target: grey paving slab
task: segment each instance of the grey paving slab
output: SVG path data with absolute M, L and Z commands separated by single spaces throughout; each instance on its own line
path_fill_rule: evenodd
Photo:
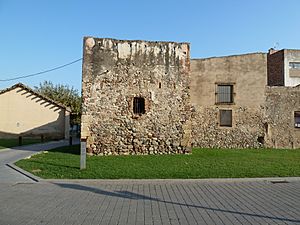
M 213 182 L 197 180 L 187 181 L 183 180 L 169 181 L 122 180 L 108 181 L 103 180 L 67 181 L 60 180 L 54 181 L 43 181 L 34 183 L 28 183 L 0 182 L 0 224 L 14 225 L 25 224 L 43 224 L 47 225 L 58 224 L 112 224 L 116 225 L 131 224 L 143 225 L 150 224 L 177 224 L 181 225 L 186 224 L 300 224 L 300 180 L 295 180 L 282 184 L 273 184 L 267 181 L 259 180 L 255 181 Z

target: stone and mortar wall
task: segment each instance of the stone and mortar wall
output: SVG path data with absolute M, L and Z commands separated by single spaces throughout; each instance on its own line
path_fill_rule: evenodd
M 300 148 L 300 128 L 294 128 L 294 111 L 300 111 L 300 86 L 296 87 L 266 87 L 266 108 L 265 115 L 266 137 L 266 147 L 283 148 Z
M 189 121 L 190 117 L 189 92 L 190 73 L 189 44 L 185 43 L 133 41 L 126 41 L 85 37 L 84 42 L 84 55 L 82 89 L 83 105 L 81 138 L 87 137 L 87 152 L 100 155 L 123 154 L 150 154 L 183 153 L 186 146 L 189 146 L 190 136 Z M 133 113 L 133 97 L 143 97 L 145 101 L 145 114 L 137 115 Z
M 267 58 L 265 53 L 256 53 L 250 54 L 234 56 L 203 59 L 191 60 L 191 102 L 194 108 L 192 116 L 192 145 L 200 147 L 229 148 L 261 147 L 263 141 L 258 142 L 264 137 L 264 118 L 265 88 L 267 80 Z M 216 104 L 216 94 L 217 84 L 233 84 L 234 100 L 233 104 Z M 228 109 L 232 110 L 232 127 L 221 127 L 219 124 L 219 111 L 222 109 Z
M 251 147 L 256 148 L 261 147 L 264 145 L 257 140 L 264 137 L 263 112 L 258 109 L 257 110 L 251 109 L 247 107 L 240 107 L 222 108 L 223 109 L 232 109 L 232 115 L 233 127 L 219 127 L 219 109 L 222 107 L 197 107 L 195 112 L 192 117 L 192 146 L 196 147 L 215 148 L 247 148 Z

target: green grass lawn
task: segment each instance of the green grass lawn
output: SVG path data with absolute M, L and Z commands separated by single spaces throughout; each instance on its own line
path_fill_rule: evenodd
M 251 149 L 235 150 L 228 149 L 224 150 L 212 149 L 193 149 L 192 155 L 162 155 L 134 156 L 87 156 L 87 169 L 80 171 L 79 166 L 80 159 L 79 152 L 79 146 L 77 146 L 58 148 L 45 153 L 35 155 L 29 159 L 25 159 L 17 162 L 16 165 L 34 174 L 43 178 L 93 178 L 110 179 L 129 178 L 138 179 L 143 178 L 147 179 L 158 178 L 227 178 L 250 177 L 273 177 L 300 176 L 300 150 Z
M 0 150 L 5 148 L 9 148 L 14 147 L 19 145 L 19 142 L 17 138 L 15 139 L 0 139 Z M 41 142 L 41 140 L 39 139 L 34 139 L 24 138 L 22 142 L 23 142 L 22 145 L 26 145 L 33 144 Z

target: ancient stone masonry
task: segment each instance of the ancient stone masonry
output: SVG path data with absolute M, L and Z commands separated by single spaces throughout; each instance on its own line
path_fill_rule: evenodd
M 82 88 L 83 105 L 81 135 L 83 139 L 87 138 L 87 151 L 92 154 L 103 155 L 156 154 L 184 153 L 189 152 L 191 146 L 196 147 L 231 148 L 254 148 L 265 147 L 288 148 L 300 148 L 300 50 L 271 50 L 267 53 L 256 53 L 190 60 L 189 44 L 185 43 L 165 42 L 131 41 L 85 37 L 84 42 L 84 50 Z
M 196 147 L 215 148 L 258 148 L 263 146 L 264 131 L 263 122 L 263 111 L 250 109 L 246 107 L 233 107 L 233 123 L 232 127 L 226 127 L 222 128 L 219 124 L 219 107 L 198 107 L 192 117 L 192 146 Z
M 266 54 L 262 53 L 249 54 L 223 57 L 217 57 L 205 59 L 196 59 L 191 61 L 191 86 L 190 90 L 191 98 L 191 103 L 195 109 L 192 115 L 192 145 L 196 147 L 223 148 L 242 148 L 253 147 L 255 148 L 263 146 L 264 138 L 264 112 L 265 88 L 267 80 L 266 61 Z M 232 98 L 230 102 L 222 103 L 217 103 L 218 87 L 219 84 L 232 86 Z M 232 124 L 229 126 L 221 126 L 220 121 L 220 113 L 223 109 L 231 111 L 232 119 L 231 117 Z
M 87 137 L 87 152 L 100 155 L 133 154 L 154 154 L 183 153 L 189 145 L 190 139 L 189 125 L 190 113 L 189 93 L 190 71 L 189 44 L 185 43 L 137 41 L 126 41 L 85 37 L 84 42 L 84 54 L 82 86 L 83 107 L 82 118 L 82 137 Z
M 266 87 L 266 119 L 265 123 L 266 133 L 266 147 L 285 148 L 300 148 L 300 128 L 295 126 L 295 112 L 300 112 L 300 86 L 295 87 Z

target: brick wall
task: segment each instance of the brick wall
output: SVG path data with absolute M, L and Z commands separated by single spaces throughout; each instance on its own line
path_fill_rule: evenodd
M 277 51 L 271 50 L 270 50 L 267 57 L 267 72 L 268 86 L 284 86 L 284 50 Z

